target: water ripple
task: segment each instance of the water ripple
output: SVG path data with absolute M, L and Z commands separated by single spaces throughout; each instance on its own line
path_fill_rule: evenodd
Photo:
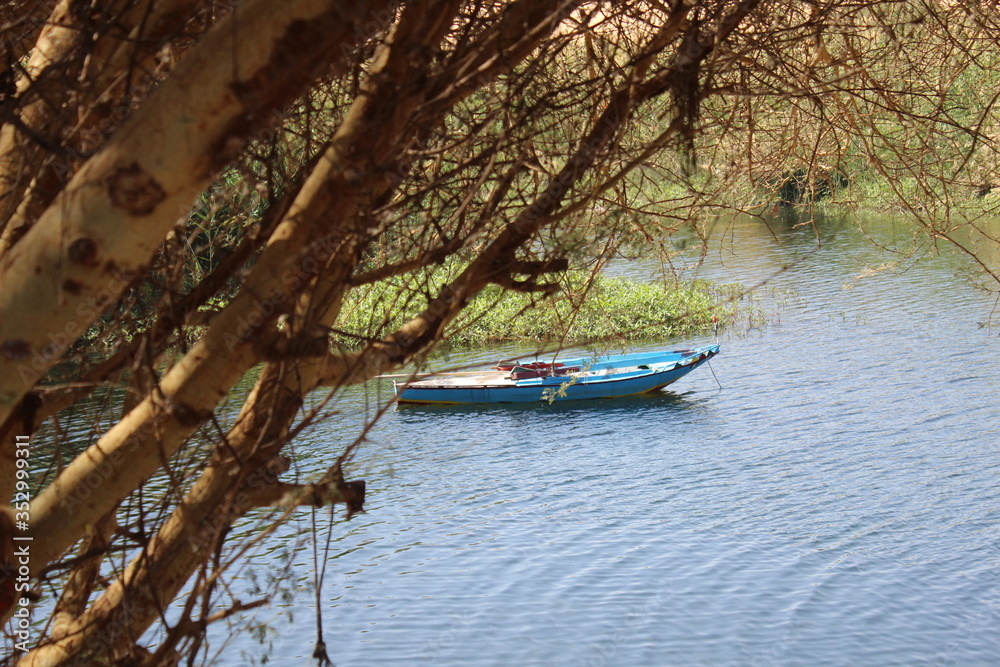
M 843 291 L 867 250 L 842 229 L 816 263 L 799 263 L 781 277 L 801 298 L 781 314 L 781 325 L 750 336 L 726 340 L 714 368 L 725 388 L 719 392 L 711 375 L 692 374 L 670 392 L 632 399 L 546 406 L 406 407 L 391 413 L 371 434 L 354 475 L 369 480 L 368 511 L 338 529 L 323 614 L 336 664 L 531 665 L 990 665 L 1000 663 L 1000 462 L 996 391 L 1000 383 L 1000 342 L 975 328 L 985 301 L 956 280 L 945 258 L 901 275 L 885 274 Z M 331 420 L 313 440 L 303 439 L 301 466 L 323 470 L 335 442 L 356 427 L 346 398 L 343 421 Z M 788 230 L 786 245 L 706 271 L 733 278 L 813 247 Z M 306 659 L 311 651 L 312 627 L 305 623 L 283 629 L 274 656 L 283 665 Z

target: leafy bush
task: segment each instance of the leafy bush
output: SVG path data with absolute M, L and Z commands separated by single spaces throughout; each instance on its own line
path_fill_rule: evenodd
M 551 297 L 509 292 L 494 285 L 479 295 L 449 329 L 447 339 L 452 344 L 471 346 L 510 341 L 571 342 L 575 343 L 596 340 L 654 340 L 674 338 L 712 329 L 716 321 L 724 324 L 735 320 L 741 289 L 733 285 L 716 286 L 706 281 L 667 283 L 643 283 L 630 279 L 571 271 L 561 277 L 562 290 Z M 417 314 L 427 300 L 419 295 L 435 292 L 450 271 L 441 270 L 435 275 L 422 277 L 419 289 L 412 283 L 386 281 L 357 290 L 348 298 L 339 327 L 345 344 L 383 335 Z M 396 315 L 387 321 L 388 313 Z

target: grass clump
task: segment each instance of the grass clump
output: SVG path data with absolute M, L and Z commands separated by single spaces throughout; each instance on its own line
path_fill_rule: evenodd
M 472 347 L 517 341 L 575 343 L 595 341 L 621 341 L 664 340 L 709 331 L 718 323 L 724 325 L 736 321 L 741 290 L 737 285 L 718 286 L 702 280 L 683 283 L 645 283 L 630 279 L 569 271 L 560 278 L 562 290 L 551 297 L 511 292 L 494 285 L 484 290 L 449 328 L 445 341 L 453 345 Z M 418 313 L 425 302 L 425 298 L 406 299 L 406 295 L 417 295 L 418 289 L 401 282 L 385 281 L 357 291 L 350 296 L 343 310 L 345 316 L 339 326 L 347 344 L 384 335 Z M 429 281 L 421 281 L 421 294 L 444 283 L 443 276 L 431 276 Z

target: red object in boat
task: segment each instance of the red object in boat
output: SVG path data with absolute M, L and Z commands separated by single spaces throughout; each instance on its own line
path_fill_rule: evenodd
M 554 364 L 550 364 L 546 362 L 531 362 L 533 363 L 521 364 L 508 364 L 495 366 L 495 369 L 501 371 L 510 371 L 516 368 L 528 370 L 548 370 L 551 368 L 559 369 L 565 366 L 562 362 L 557 362 Z

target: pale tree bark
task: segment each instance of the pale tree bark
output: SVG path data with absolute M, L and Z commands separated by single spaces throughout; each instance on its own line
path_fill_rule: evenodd
M 15 476 L 14 457 L 16 436 L 31 436 L 41 424 L 61 411 L 87 398 L 97 388 L 112 382 L 124 372 L 131 371 L 146 354 L 157 360 L 168 351 L 172 332 L 202 318 L 197 309 L 228 280 L 235 267 L 242 265 L 251 257 L 262 239 L 268 238 L 283 217 L 301 184 L 297 182 L 279 200 L 274 202 L 263 216 L 257 233 L 248 235 L 219 266 L 192 291 L 158 307 L 154 326 L 148 335 L 136 339 L 120 341 L 113 353 L 81 374 L 73 387 L 37 387 L 21 400 L 16 410 L 6 422 L 0 426 L 0 460 L 10 460 L 9 466 L 0 465 L 0 499 L 9 499 L 14 491 Z M 134 397 L 124 414 L 133 408 L 138 398 Z
M 148 457 L 129 456 L 127 471 L 121 471 L 121 452 L 135 447 L 135 438 L 154 439 L 159 447 L 176 447 L 218 402 L 252 362 L 274 344 L 261 340 L 264 329 L 275 333 L 271 325 L 279 310 L 286 311 L 294 293 L 302 288 L 315 268 L 299 274 L 296 264 L 308 259 L 317 264 L 328 263 L 336 252 L 346 252 L 337 238 L 351 235 L 333 228 L 319 244 L 308 247 L 329 216 L 336 218 L 356 209 L 371 197 L 368 187 L 348 187 L 353 174 L 360 173 L 355 155 L 369 155 L 364 144 L 386 136 L 371 132 L 371 123 L 384 115 L 386 109 L 398 106 L 397 132 L 407 128 L 405 110 L 419 100 L 396 98 L 395 73 L 377 65 L 373 75 L 382 81 L 381 99 L 371 99 L 369 90 L 335 137 L 331 147 L 304 187 L 249 277 L 242 295 L 213 320 L 209 331 L 190 354 L 169 373 L 158 389 L 176 400 L 183 397 L 187 419 L 156 421 L 154 401 L 146 401 L 106 436 L 84 463 L 82 472 L 69 468 L 33 505 L 34 530 L 47 546 L 53 543 L 54 529 L 58 531 L 56 549 L 75 538 L 94 514 L 108 508 L 107 488 L 125 492 L 157 469 L 173 450 L 150 451 Z M 112 467 L 128 476 L 123 480 L 117 476 L 102 487 L 100 505 L 74 506 L 74 515 L 81 520 L 66 532 L 64 522 L 58 520 L 59 506 L 45 503 L 79 496 L 88 476 Z M 448 25 L 448 13 L 427 12 L 428 5 L 421 5 L 420 39 L 432 38 Z M 171 589 L 182 584 L 188 576 L 171 576 L 186 561 L 182 557 L 176 565 L 167 560 L 154 570 L 157 585 Z M 67 631 L 69 639 L 32 659 L 42 662 L 63 651 L 77 650 L 90 635 Z M 389 65 L 409 67 L 426 44 L 407 44 Z M 155 618 L 163 600 L 146 596 L 148 614 L 130 615 L 129 627 Z M 216 501 L 180 512 L 218 511 Z M 240 423 L 253 422 L 254 410 L 245 410 Z M 43 547 L 42 559 L 57 552 Z M 232 480 L 227 467 L 222 480 Z M 92 627 L 86 618 L 79 627 Z M 104 607 L 98 606 L 93 613 L 104 613 Z M 233 442 L 244 442 L 250 435 Z
M 291 3 L 250 2 L 217 28 L 218 39 L 206 39 L 189 54 L 173 76 L 160 87 L 95 157 L 87 162 L 23 239 L 0 262 L 0 396 L 0 422 L 5 421 L 23 396 L 128 283 L 129 278 L 145 266 L 168 231 L 215 172 L 240 150 L 247 135 L 271 120 L 269 116 L 301 92 L 319 71 L 354 43 L 353 22 L 379 5 L 375 3 L 352 4 L 349 9 L 338 3 L 305 0 Z
M 62 0 L 41 32 L 16 86 L 18 113 L 0 128 L 0 257 L 16 242 L 51 202 L 86 154 L 93 152 L 131 110 L 129 94 L 145 86 L 145 72 L 163 41 L 181 28 L 201 0 L 168 0 L 154 3 L 147 0 L 121 0 L 94 8 L 72 0 Z M 115 27 L 110 31 L 91 24 L 103 21 Z
M 12 227 L 20 235 L 21 224 L 9 222 L 33 182 L 39 182 L 35 173 L 45 150 L 55 150 L 59 141 L 52 136 L 55 119 L 77 87 L 79 78 L 76 74 L 86 58 L 85 46 L 93 35 L 84 26 L 86 20 L 81 14 L 92 9 L 78 2 L 63 0 L 56 4 L 42 29 L 16 84 L 16 98 L 19 108 L 17 114 L 7 119 L 0 131 L 0 235 L 0 257 L 10 244 Z M 121 0 L 110 11 L 118 13 L 129 0 Z M 29 93 L 32 99 L 24 100 Z
M 130 0 L 119 7 L 106 7 L 102 11 L 113 14 L 119 33 L 111 35 L 100 34 L 89 53 L 83 47 L 94 34 L 71 9 L 70 0 L 64 0 L 52 9 L 52 3 L 36 3 L 29 13 L 27 6 L 2 17 L 22 43 L 30 38 L 32 45 L 24 45 L 22 56 L 32 49 L 8 103 L 20 106 L 15 118 L 7 118 L 0 129 L 0 256 L 23 235 L 50 202 L 83 155 L 82 136 L 100 125 L 104 134 L 109 133 L 108 115 L 128 105 L 123 97 L 129 77 L 137 77 L 165 36 L 179 29 L 195 4 L 195 0 L 170 0 L 153 4 Z M 13 463 L 15 434 L 31 434 L 44 417 L 37 412 L 42 399 L 33 398 L 23 403 L 14 419 L 0 425 L 0 461 Z M 0 498 L 9 498 L 13 488 L 13 465 L 0 465 Z M 74 392 L 63 392 L 62 400 L 48 406 L 47 414 L 72 404 Z M 72 126 L 73 137 L 58 137 L 67 125 Z M 37 13 L 45 10 L 52 13 L 47 22 Z M 2 71 L 13 72 L 10 62 Z

